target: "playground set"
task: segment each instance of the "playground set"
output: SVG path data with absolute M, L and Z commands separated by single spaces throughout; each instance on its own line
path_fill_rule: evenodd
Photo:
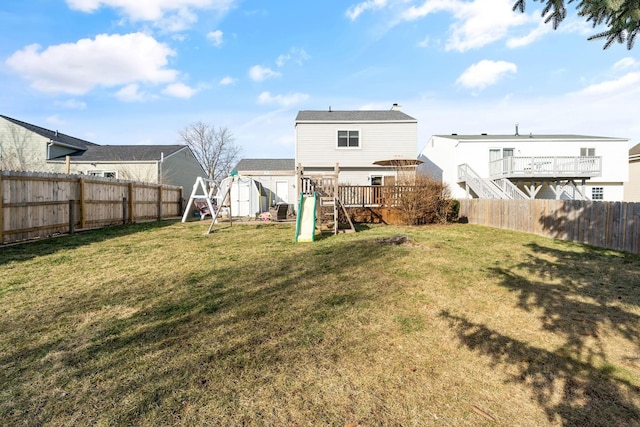
M 339 165 L 337 163 L 332 174 L 305 174 L 302 165 L 297 164 L 298 187 L 300 192 L 296 222 L 296 231 L 295 238 L 296 242 L 315 241 L 316 232 L 338 234 L 338 233 L 355 232 L 355 228 L 342 202 L 338 196 Z
M 267 221 L 275 220 L 279 221 L 287 218 L 288 205 L 280 204 L 270 208 L 269 201 L 273 193 L 269 190 L 263 191 L 262 186 L 250 178 L 233 173 L 218 185 L 211 179 L 200 177 L 196 179 L 181 221 L 186 222 L 192 206 L 196 208 L 196 213 L 203 221 L 207 216 L 211 216 L 211 224 L 206 234 L 210 234 L 221 216 L 228 218 L 231 227 L 234 213 L 237 217 L 251 217 Z M 344 206 L 338 196 L 338 183 L 339 167 L 337 163 L 332 174 L 306 174 L 300 164 L 297 168 L 298 186 L 300 193 L 296 218 L 295 242 L 313 242 L 316 238 L 316 233 L 336 233 L 354 232 L 355 228 Z

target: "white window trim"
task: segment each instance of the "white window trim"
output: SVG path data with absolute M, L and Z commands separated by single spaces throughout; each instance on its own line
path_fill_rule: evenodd
M 362 131 L 363 130 L 355 128 L 347 129 L 341 128 L 343 129 L 337 129 L 336 132 L 336 149 L 343 150 L 357 150 L 361 149 L 362 145 Z M 342 131 L 348 131 L 346 132 L 357 131 L 358 133 L 358 146 L 354 147 L 349 146 L 343 147 L 339 146 L 338 143 L 339 138 L 338 137 L 338 133 Z

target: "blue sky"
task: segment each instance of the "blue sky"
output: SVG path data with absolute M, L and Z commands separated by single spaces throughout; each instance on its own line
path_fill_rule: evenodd
M 180 144 L 179 131 L 192 122 L 201 121 L 231 129 L 244 157 L 294 157 L 294 120 L 298 110 L 389 109 L 394 102 L 418 120 L 419 150 L 432 134 L 510 134 L 518 123 L 520 133 L 583 134 L 629 138 L 632 145 L 640 142 L 640 121 L 636 112 L 640 91 L 640 59 L 636 51 L 627 51 L 624 44 L 602 50 L 603 41 L 586 41 L 596 31 L 569 7 L 568 17 L 555 32 L 540 17 L 541 4 L 529 1 L 525 14 L 511 12 L 513 0 L 369 0 L 363 1 L 147 0 L 4 0 L 0 5 L 0 114 L 102 144 Z

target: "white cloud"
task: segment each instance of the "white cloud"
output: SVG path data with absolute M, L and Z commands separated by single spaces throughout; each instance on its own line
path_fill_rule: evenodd
M 225 86 L 232 85 L 236 83 L 237 79 L 234 78 L 230 76 L 226 76 L 220 80 L 219 83 L 220 85 Z
M 638 92 L 640 81 L 640 72 L 631 72 L 617 79 L 606 81 L 591 85 L 579 91 L 574 93 L 574 95 L 585 95 L 590 96 L 605 97 L 619 94 L 623 92 L 631 93 L 634 92 Z
M 544 20 L 541 20 L 538 26 L 526 35 L 521 37 L 513 37 L 508 39 L 506 45 L 510 48 L 517 48 L 529 45 L 542 37 L 549 32 L 553 31 L 551 25 L 544 23 Z
M 307 53 L 304 49 L 299 49 L 294 47 L 290 49 L 289 53 L 279 55 L 276 61 L 276 65 L 281 68 L 289 62 L 293 62 L 296 64 L 301 66 L 305 61 L 309 59 L 309 55 Z
M 167 83 L 176 80 L 177 70 L 167 69 L 168 57 L 176 54 L 167 45 L 157 42 L 153 37 L 140 33 L 134 33 L 123 35 L 99 35 L 94 39 L 82 39 L 77 42 L 52 46 L 42 50 L 40 46 L 34 44 L 12 54 L 6 61 L 9 68 L 30 81 L 33 88 L 45 92 L 83 95 L 97 86 L 111 87 L 139 82 L 152 83 Z
M 614 64 L 612 68 L 617 71 L 624 70 L 633 69 L 637 67 L 638 63 L 634 58 L 630 57 L 625 57 Z
M 211 32 L 207 33 L 206 37 L 212 42 L 215 47 L 220 46 L 223 42 L 223 32 L 220 30 L 216 30 Z
M 483 60 L 475 64 L 474 64 L 464 71 L 462 75 L 457 79 L 456 83 L 468 88 L 477 89 L 482 89 L 497 82 L 501 78 L 510 73 L 517 73 L 517 66 L 513 63 L 502 61 Z
M 57 115 L 53 115 L 46 118 L 45 121 L 48 124 L 59 126 L 66 124 L 66 122 L 60 118 L 61 117 Z
M 257 100 L 258 104 L 277 104 L 283 107 L 287 107 L 298 104 L 304 101 L 309 98 L 309 94 L 299 93 L 294 93 L 286 95 L 273 95 L 269 92 L 265 91 L 259 95 Z
M 70 100 L 62 101 L 55 101 L 54 105 L 61 108 L 76 110 L 82 110 L 86 109 L 87 106 L 85 102 L 79 101 L 75 99 L 68 99 Z
M 347 17 L 352 20 L 356 20 L 361 14 L 367 10 L 379 9 L 385 7 L 387 4 L 387 0 L 367 0 L 354 5 L 349 7 L 346 13 Z
M 252 80 L 258 82 L 266 80 L 266 79 L 280 76 L 281 74 L 272 70 L 268 68 L 257 65 L 252 67 L 249 71 L 249 75 Z
M 430 39 L 428 36 L 421 40 L 422 41 L 418 42 L 418 46 L 424 48 L 428 47 L 430 43 Z
M 166 95 L 171 96 L 178 98 L 188 99 L 197 93 L 197 89 L 192 88 L 189 86 L 182 83 L 174 83 L 167 86 L 162 92 L 162 93 Z
M 211 9 L 222 14 L 229 10 L 238 0 L 111 0 L 66 0 L 67 5 L 72 9 L 88 13 L 93 13 L 103 7 L 115 8 L 126 18 L 134 22 L 142 21 L 151 22 L 167 31 L 181 31 L 197 21 L 197 15 L 192 11 L 198 9 Z
M 125 102 L 143 102 L 147 96 L 144 92 L 140 92 L 138 84 L 129 84 L 118 91 L 115 95 L 118 100 Z
M 517 27 L 527 23 L 530 19 L 527 15 L 513 12 L 511 0 L 477 0 L 470 2 L 458 0 L 427 0 L 420 6 L 412 6 L 405 10 L 402 16 L 403 20 L 414 20 L 422 18 L 432 13 L 446 11 L 454 15 L 454 22 L 449 28 L 450 36 L 445 45 L 445 50 L 453 50 L 462 52 L 481 47 L 504 38 L 512 27 Z

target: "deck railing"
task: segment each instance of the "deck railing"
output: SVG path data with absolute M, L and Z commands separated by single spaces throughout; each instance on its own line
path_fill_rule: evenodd
M 489 164 L 490 176 L 492 179 L 503 178 L 508 178 L 529 177 L 533 178 L 540 177 L 594 177 L 601 176 L 602 170 L 602 158 L 594 156 L 568 156 L 554 157 L 550 156 L 518 157 L 513 156 L 491 161 Z
M 338 196 L 344 205 L 350 207 L 377 207 L 386 206 L 388 207 L 395 206 L 402 195 L 408 192 L 414 191 L 416 186 L 400 185 L 378 186 L 339 185 L 338 192 Z

